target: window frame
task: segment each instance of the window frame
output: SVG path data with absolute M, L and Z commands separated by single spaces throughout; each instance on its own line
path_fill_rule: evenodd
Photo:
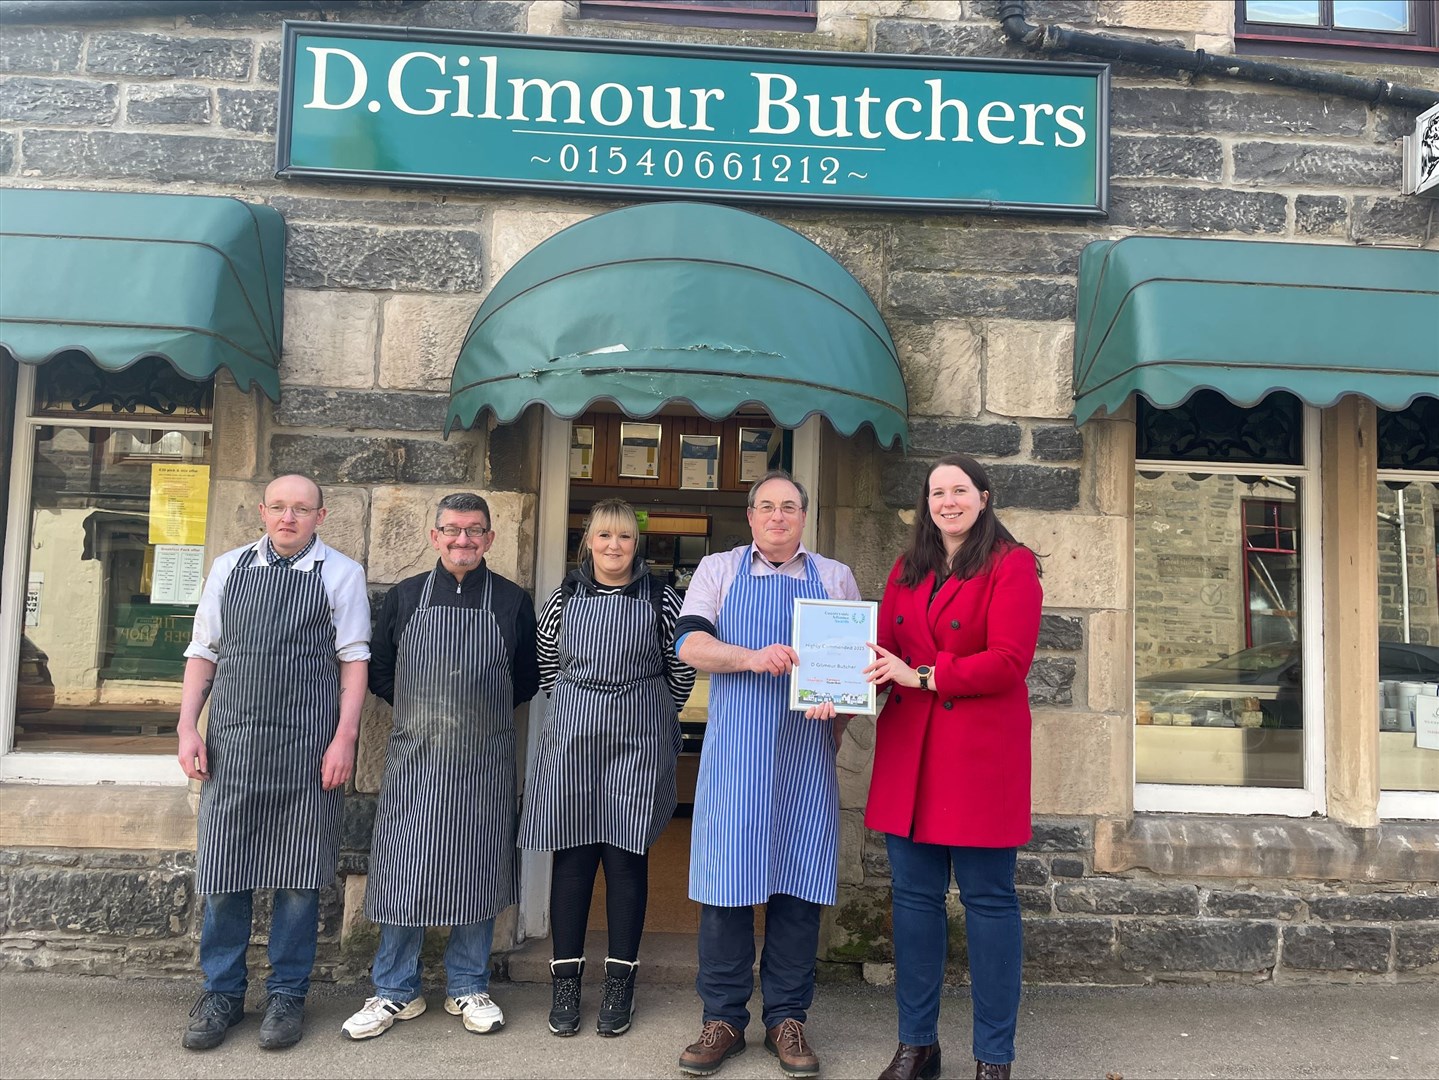
M 1148 783 L 1137 781 L 1137 755 L 1131 754 L 1131 779 L 1135 812 L 1167 812 L 1306 817 L 1327 812 L 1325 757 L 1323 590 L 1320 436 L 1320 409 L 1303 404 L 1303 461 L 1299 464 L 1213 463 L 1135 458 L 1134 476 L 1141 472 L 1202 473 L 1213 475 L 1246 475 L 1282 473 L 1302 478 L 1303 488 L 1299 520 L 1300 538 L 1298 545 L 1301 571 L 1301 690 L 1304 713 L 1303 786 L 1298 788 L 1253 787 Z M 1131 714 L 1132 739 L 1137 738 L 1138 726 L 1133 724 L 1138 688 L 1132 685 Z M 1137 633 L 1138 600 L 1131 627 Z M 1129 645 L 1133 656 L 1136 642 L 1132 632 Z
M 0 650 L 0 782 L 18 781 L 61 784 L 87 784 L 110 783 L 181 786 L 188 782 L 172 754 L 126 754 L 95 752 L 15 750 L 14 743 L 19 667 L 19 639 L 22 631 L 29 560 L 36 428 L 43 426 L 98 427 L 113 429 L 151 430 L 165 425 L 214 432 L 214 419 L 176 424 L 173 418 L 146 416 L 133 422 L 108 413 L 89 418 L 36 415 L 34 405 L 37 371 L 34 365 L 20 363 L 16 389 L 3 580 L 0 585 L 0 640 L 16 642 L 16 647 Z
M 803 6 L 779 7 L 762 0 L 752 2 L 678 3 L 673 0 L 579 0 L 578 13 L 581 19 L 610 20 L 745 29 L 764 29 L 814 32 L 818 18 L 818 0 L 794 0 Z
M 1415 64 L 1432 64 L 1434 54 L 1439 54 L 1439 22 L 1432 4 L 1407 0 L 1414 30 L 1403 32 L 1337 28 L 1333 26 L 1333 0 L 1320 0 L 1320 22 L 1318 26 L 1250 21 L 1247 17 L 1247 0 L 1235 0 L 1234 19 L 1236 53 L 1326 57 L 1370 53 L 1377 60 Z
M 1439 819 L 1439 792 L 1410 791 L 1386 789 L 1380 787 L 1377 812 L 1380 820 Z M 1388 480 L 1422 483 L 1439 482 L 1439 470 L 1402 470 L 1381 468 L 1376 471 L 1377 484 L 1381 486 Z M 1439 568 L 1436 568 L 1436 579 L 1439 579 Z M 1434 584 L 1439 588 L 1439 580 Z

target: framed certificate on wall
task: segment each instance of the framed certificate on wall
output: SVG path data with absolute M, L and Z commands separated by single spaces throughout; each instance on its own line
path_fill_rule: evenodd
M 680 439 L 681 473 L 680 489 L 716 490 L 719 486 L 720 446 L 720 437 L 716 435 L 695 435 L 681 434 Z
M 574 479 L 592 479 L 595 438 L 595 430 L 593 426 L 583 425 L 574 425 L 572 429 L 569 459 L 569 478 Z
M 739 432 L 739 482 L 747 484 L 759 480 L 765 473 L 779 465 L 781 444 L 780 433 L 776 428 L 740 427 Z
M 662 427 L 657 423 L 629 423 L 621 423 L 619 475 L 624 477 L 659 479 L 659 461 Z

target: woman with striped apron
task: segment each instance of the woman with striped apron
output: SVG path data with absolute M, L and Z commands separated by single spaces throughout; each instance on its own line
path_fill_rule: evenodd
M 551 897 L 553 1002 L 549 1025 L 556 1036 L 577 1032 L 585 932 L 597 868 L 604 863 L 609 940 L 604 989 L 596 1030 L 601 1036 L 617 1036 L 629 1029 L 633 1008 L 633 987 L 647 902 L 648 851 L 671 820 L 676 804 L 676 760 L 682 744 L 677 711 L 691 691 L 695 673 L 673 656 L 673 631 L 680 605 L 674 590 L 655 579 L 637 555 L 638 525 L 633 509 L 617 498 L 594 506 L 580 548 L 586 557 L 544 606 L 537 629 L 542 683 L 552 691 L 532 781 L 528 788 L 520 840 L 524 849 L 555 852 Z
M 510 655 L 492 608 L 494 575 L 484 566 L 473 572 L 484 576 L 479 607 L 432 605 L 438 568 L 429 573 L 418 605 L 401 634 L 395 665 L 393 725 L 374 828 L 364 914 L 381 927 L 381 942 L 372 973 L 377 998 L 398 1007 L 394 1019 L 407 1019 L 423 1011 L 420 951 L 426 926 L 452 927 L 444 959 L 447 976 L 446 1011 L 463 1016 L 468 1030 L 484 1033 L 503 1027 L 503 1013 L 488 998 L 490 950 L 495 916 L 516 901 L 514 696 Z M 354 1039 L 382 1033 L 356 1025 L 353 1017 L 345 1031 Z

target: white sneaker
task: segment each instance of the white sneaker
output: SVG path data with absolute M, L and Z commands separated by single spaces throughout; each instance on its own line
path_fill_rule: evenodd
M 426 999 L 422 995 L 405 1004 L 381 997 L 372 997 L 366 1000 L 362 1008 L 342 1024 L 343 1033 L 353 1041 L 379 1036 L 389 1029 L 396 1020 L 407 1020 L 421 1015 L 426 1009 Z
M 447 997 L 445 1001 L 445 1008 L 448 1013 L 461 1016 L 466 1029 L 475 1033 L 484 1034 L 496 1031 L 504 1026 L 504 1016 L 502 1010 L 490 997 L 487 993 L 474 993 L 457 998 Z

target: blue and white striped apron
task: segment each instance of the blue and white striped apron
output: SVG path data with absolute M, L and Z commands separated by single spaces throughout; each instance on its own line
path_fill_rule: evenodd
M 712 674 L 708 720 L 697 785 L 692 834 L 689 895 L 694 901 L 717 906 L 747 906 L 766 902 L 771 895 L 783 893 L 828 906 L 835 902 L 837 889 L 838 791 L 832 721 L 816 721 L 788 708 L 789 678 L 749 672 Z M 724 600 L 716 624 L 719 640 L 754 650 L 790 640 L 795 599 L 828 597 L 812 560 L 807 559 L 804 579 L 778 574 L 754 577 L 747 557 Z
M 397 649 L 393 725 L 375 821 L 364 911 L 371 922 L 402 926 L 460 926 L 491 918 L 515 902 L 516 759 L 512 673 L 509 654 L 491 606 L 493 579 L 487 569 L 480 608 L 430 605 L 436 572 L 430 572 L 419 606 L 406 625 Z
M 670 821 L 676 805 L 676 760 L 682 744 L 676 709 L 665 679 L 666 666 L 654 603 L 621 594 L 577 595 L 565 599 L 558 644 L 559 668 L 540 741 L 534 775 L 527 792 L 519 845 L 528 850 L 553 851 L 603 842 L 637 854 L 647 852 Z
M 198 821 L 196 892 L 210 894 L 269 888 L 306 889 L 323 887 L 335 880 L 344 789 L 322 790 L 321 760 L 337 729 L 339 717 L 339 672 L 331 610 L 322 579 L 322 559 L 309 572 L 257 563 L 254 548 L 242 557 L 227 581 L 221 606 L 222 639 L 210 705 L 206 742 L 210 778 L 202 784 Z

